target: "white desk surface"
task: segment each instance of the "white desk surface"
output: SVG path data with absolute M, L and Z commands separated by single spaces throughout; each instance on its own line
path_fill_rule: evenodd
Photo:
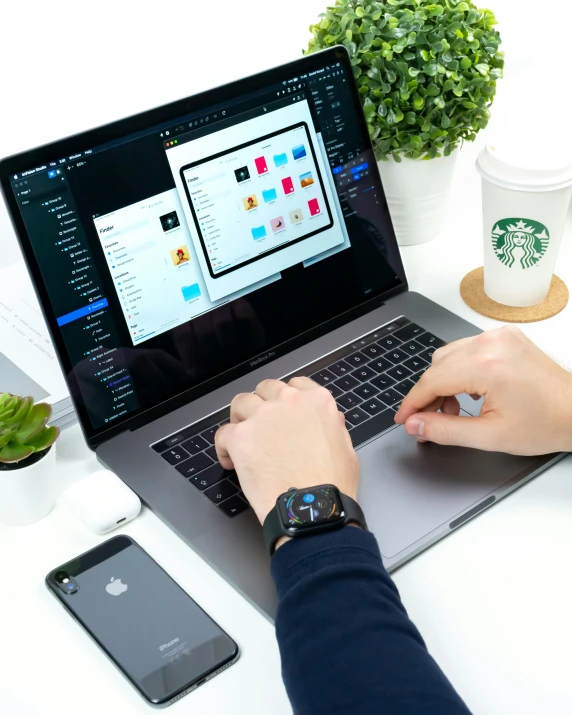
M 26 22 L 25 35 L 19 31 L 21 17 L 16 3 L 2 9 L 4 32 L 0 60 L 14 71 L 3 73 L 3 95 L 9 99 L 1 120 L 0 151 L 1 156 L 113 119 L 296 57 L 307 40 L 307 27 L 326 3 L 321 0 L 288 0 L 288 12 L 278 12 L 282 4 L 255 0 L 246 8 L 232 0 L 216 2 L 216 13 L 198 12 L 209 4 L 176 1 L 149 11 L 153 4 L 99 2 L 80 6 L 66 0 L 56 4 L 32 3 L 34 22 Z M 476 715 L 530 715 L 571 713 L 572 571 L 569 564 L 572 539 L 572 461 L 569 457 L 401 568 L 394 577 L 406 606 L 434 656 Z M 0 710 L 16 715 L 70 712 L 131 714 L 150 712 L 138 695 L 47 592 L 42 582 L 47 570 L 102 541 L 68 518 L 58 505 L 46 519 L 27 528 L 0 527 Z M 236 715 L 285 715 L 291 712 L 281 681 L 279 657 L 272 627 L 148 510 L 122 530 L 135 538 L 239 643 L 243 655 L 236 665 L 172 707 L 172 713 L 232 713 Z M 482 138 L 462 151 L 444 234 L 432 243 L 402 250 L 411 287 L 486 329 L 497 324 L 473 313 L 461 301 L 458 289 L 461 276 L 481 262 L 480 184 L 472 166 Z M 496 0 L 494 5 L 505 39 L 505 48 L 514 72 L 533 68 L 544 43 L 537 41 L 533 0 Z M 78 426 L 66 431 L 58 444 L 58 480 L 62 487 L 98 468 L 94 455 L 86 450 Z M 525 327 L 526 333 L 554 356 L 571 365 L 572 306 L 554 319 Z M 4 208 L 0 211 L 0 245 L 4 263 L 19 256 Z M 572 288 L 572 235 L 569 225 L 556 271 Z M 493 116 L 507 121 L 514 116 L 501 84 Z M 558 42 L 551 33 L 564 32 L 569 22 L 550 23 L 551 46 L 568 53 L 569 41 Z M 198 71 L 197 57 L 210 71 Z

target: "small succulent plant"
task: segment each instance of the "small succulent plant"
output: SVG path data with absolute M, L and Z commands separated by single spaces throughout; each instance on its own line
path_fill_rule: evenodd
M 6 393 L 0 393 L 0 463 L 15 463 L 26 459 L 36 452 L 48 449 L 55 441 L 59 435 L 59 428 L 52 426 L 46 427 L 52 413 L 52 407 L 46 403 L 35 404 L 32 397 L 21 397 Z

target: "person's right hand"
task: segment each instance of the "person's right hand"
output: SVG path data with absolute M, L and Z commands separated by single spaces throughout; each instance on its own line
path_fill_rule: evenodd
M 572 451 L 572 375 L 556 363 L 538 348 L 517 328 L 508 326 L 446 345 L 434 352 L 432 364 L 404 400 L 395 417 L 396 423 L 405 424 L 406 431 L 422 440 L 445 445 L 456 445 L 521 455 L 538 455 L 561 451 Z M 485 398 L 479 417 L 459 417 L 459 403 L 454 396 L 462 393 Z

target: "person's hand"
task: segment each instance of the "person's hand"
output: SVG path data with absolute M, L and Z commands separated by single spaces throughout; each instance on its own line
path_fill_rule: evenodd
M 432 364 L 404 400 L 395 417 L 396 423 L 405 424 L 406 431 L 422 440 L 447 445 L 457 445 L 492 451 L 500 451 L 521 455 L 538 455 L 561 451 L 572 451 L 572 375 L 557 364 L 538 348 L 517 328 L 508 326 L 449 344 L 435 351 Z M 479 417 L 460 417 L 458 400 L 453 396 L 466 393 L 476 398 L 485 397 Z
M 244 492 L 261 523 L 274 506 L 278 497 L 291 487 L 304 488 L 327 483 L 337 486 L 341 492 L 356 499 L 359 481 L 359 463 L 342 415 L 330 393 L 309 378 L 295 377 L 287 384 L 277 380 L 265 380 L 258 385 L 254 393 L 238 394 L 231 403 L 230 424 L 223 425 L 216 433 L 216 449 L 221 465 L 226 469 L 235 469 Z

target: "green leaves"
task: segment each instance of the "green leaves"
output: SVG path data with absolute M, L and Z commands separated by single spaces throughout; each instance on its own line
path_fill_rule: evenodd
M 471 0 L 438 0 L 330 0 L 331 4 L 311 29 L 312 35 L 306 52 L 310 53 L 338 44 L 345 45 L 350 55 L 353 74 L 357 81 L 370 136 L 378 158 L 393 157 L 396 161 L 403 155 L 415 158 L 431 158 L 449 154 L 463 142 L 474 140 L 478 131 L 486 126 L 490 118 L 489 109 L 495 95 L 497 80 L 503 76 L 504 56 L 498 49 L 502 40 L 494 27 L 496 20 L 492 11 L 477 9 Z M 0 397 L 0 423 L 8 401 Z
M 59 435 L 59 429 L 55 427 L 45 427 L 52 413 L 52 407 L 44 402 L 35 405 L 32 397 L 23 398 L 5 393 L 0 393 L 0 462 L 8 463 L 22 461 L 35 452 L 46 449 L 51 446 Z

